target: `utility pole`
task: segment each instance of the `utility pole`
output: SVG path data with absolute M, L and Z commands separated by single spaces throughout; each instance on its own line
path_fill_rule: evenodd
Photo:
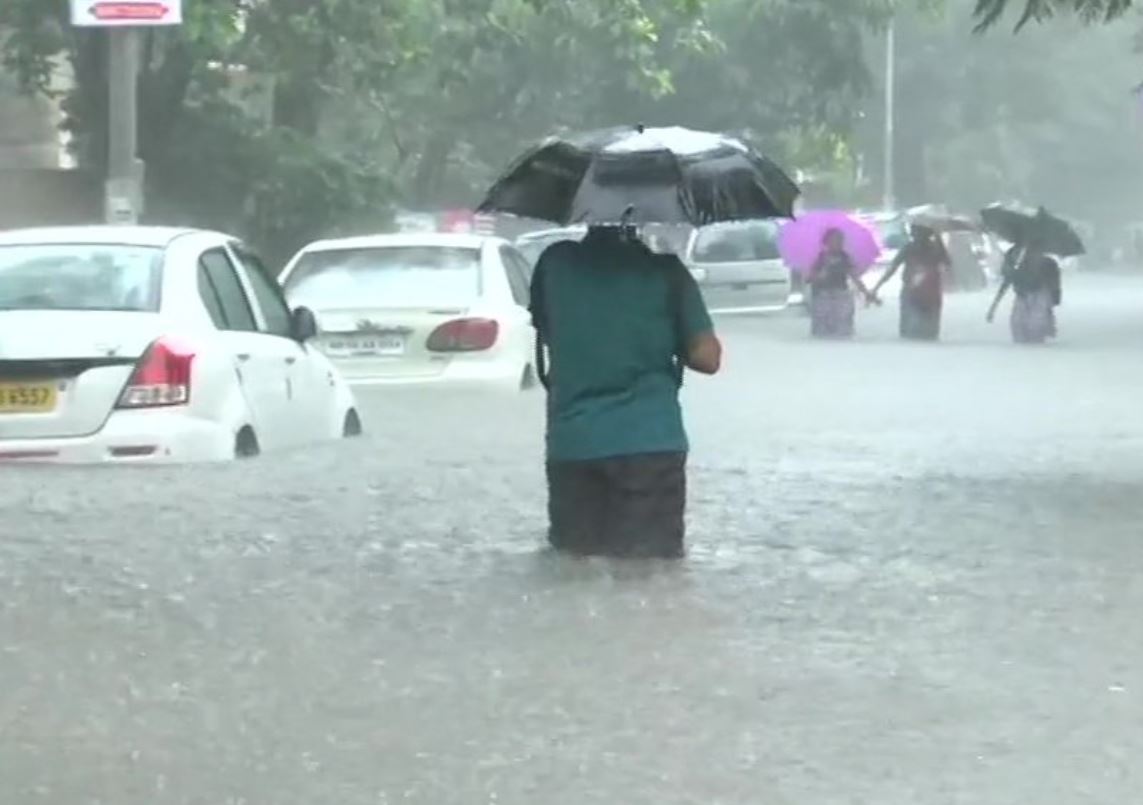
M 143 206 L 143 167 L 137 156 L 138 111 L 137 105 L 138 51 L 138 30 L 132 26 L 108 28 L 109 68 L 108 169 L 105 190 L 105 219 L 108 224 L 137 224 Z
M 885 94 L 884 103 L 883 204 L 884 209 L 891 210 L 895 207 L 895 88 L 896 57 L 895 32 L 896 23 L 895 15 L 889 19 L 886 35 L 884 77 Z
M 137 94 L 139 70 L 139 42 L 141 29 L 159 26 L 177 26 L 183 23 L 183 0 L 69 0 L 71 24 L 80 29 L 96 30 L 106 38 L 108 51 L 108 144 L 104 218 L 109 224 L 136 224 L 143 209 L 143 189 L 144 167 L 137 154 L 138 124 Z

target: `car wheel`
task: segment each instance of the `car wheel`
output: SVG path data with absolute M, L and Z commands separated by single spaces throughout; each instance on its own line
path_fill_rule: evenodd
M 256 435 L 251 427 L 247 426 L 241 429 L 236 436 L 235 445 L 235 457 L 239 459 L 253 458 L 259 455 L 260 449 Z
M 531 364 L 527 364 L 522 371 L 519 387 L 521 391 L 527 391 L 533 389 L 537 384 L 537 380 L 535 372 Z
M 354 409 L 350 409 L 347 413 L 343 425 L 343 438 L 354 438 L 362 435 L 363 429 L 358 413 Z

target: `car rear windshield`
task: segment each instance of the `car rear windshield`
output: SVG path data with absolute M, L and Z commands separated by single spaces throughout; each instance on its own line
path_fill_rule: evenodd
M 874 227 L 883 246 L 888 249 L 901 249 L 908 242 L 909 238 L 906 222 L 902 217 L 890 220 L 874 221 Z
M 748 224 L 729 224 L 708 226 L 697 231 L 691 260 L 698 263 L 745 262 L 780 259 L 777 243 L 779 225 L 772 222 L 760 222 Z
M 394 246 L 315 251 L 302 256 L 285 283 L 285 289 L 292 303 L 322 309 L 341 307 L 379 306 L 410 307 L 470 304 L 481 292 L 480 252 L 475 248 L 427 246 Z
M 43 310 L 157 312 L 160 304 L 163 252 L 161 248 L 127 245 L 89 244 L 35 244 L 0 246 L 0 310 Z

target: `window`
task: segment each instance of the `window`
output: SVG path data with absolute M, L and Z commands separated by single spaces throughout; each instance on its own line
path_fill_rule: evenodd
M 274 281 L 262 262 L 257 256 L 235 244 L 231 244 L 234 252 L 244 266 L 258 304 L 266 321 L 266 332 L 273 335 L 289 338 L 292 332 L 291 314 L 279 287 Z
M 753 222 L 747 224 L 733 223 L 710 225 L 699 230 L 695 240 L 693 259 L 695 263 L 744 262 L 780 259 L 777 243 L 779 226 L 772 222 Z
M 200 260 L 197 271 L 197 285 L 200 299 L 217 329 L 222 330 L 227 329 L 227 320 L 220 300 L 212 282 L 203 263 Z
M 225 329 L 233 331 L 254 332 L 258 329 L 243 288 L 228 257 L 222 249 L 216 249 L 203 254 L 200 260 L 200 265 L 214 291 L 226 324 Z
M 904 216 L 890 219 L 874 220 L 873 224 L 884 247 L 888 249 L 901 249 L 910 240 Z
M 110 244 L 55 244 L 17 245 L 0 247 L 0 310 L 57 310 L 80 311 L 157 312 L 160 306 L 164 253 L 160 248 Z
M 521 259 L 509 248 L 502 246 L 500 250 L 500 259 L 504 266 L 514 301 L 521 307 L 528 307 L 530 295 L 529 290 L 529 284 L 526 270 L 522 269 L 520 263 Z
M 313 251 L 302 255 L 286 283 L 286 292 L 291 304 L 305 305 L 318 311 L 341 307 L 444 307 L 469 305 L 480 295 L 482 281 L 479 250 L 435 245 L 383 246 Z
M 530 284 L 533 271 L 532 264 L 517 250 L 509 248 L 509 255 L 518 267 L 526 286 Z

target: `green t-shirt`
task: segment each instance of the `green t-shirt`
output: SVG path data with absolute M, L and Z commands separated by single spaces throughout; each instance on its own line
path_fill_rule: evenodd
M 674 359 L 678 344 L 690 344 L 696 336 L 713 330 L 712 321 L 693 278 L 677 259 L 654 255 L 642 244 L 617 241 L 597 241 L 590 234 L 583 243 L 561 242 L 547 248 L 537 265 L 534 277 L 544 276 L 539 298 L 550 357 L 547 442 L 547 458 L 553 461 L 571 461 L 689 450 L 679 403 Z M 678 271 L 680 315 L 672 311 L 669 272 Z

